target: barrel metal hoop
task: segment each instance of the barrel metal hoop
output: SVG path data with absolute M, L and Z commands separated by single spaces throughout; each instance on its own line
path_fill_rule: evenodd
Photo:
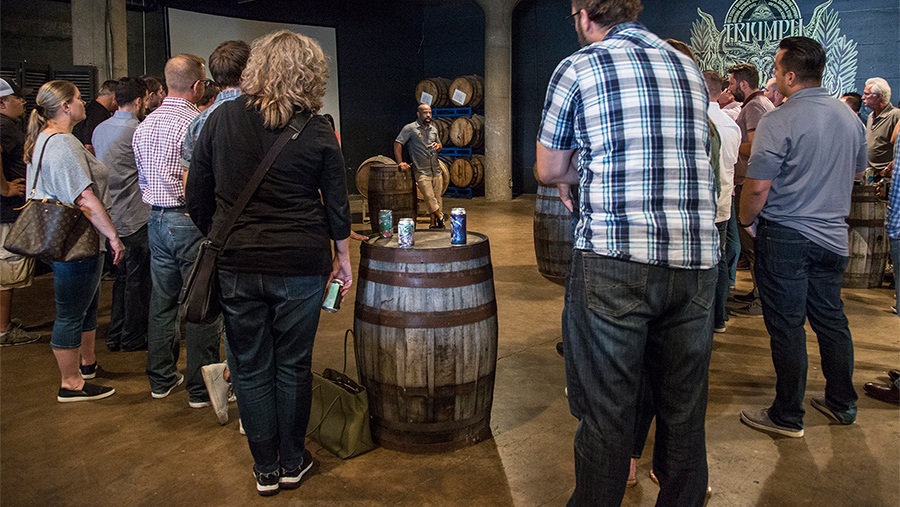
M 426 249 L 379 248 L 367 242 L 361 243 L 361 254 L 363 259 L 397 263 L 434 263 L 467 261 L 490 256 L 490 247 L 488 238 L 481 234 L 469 232 L 468 234 L 482 237 L 485 241 L 464 246 L 448 247 L 453 250 L 452 255 L 445 248 Z
M 458 309 L 450 311 L 420 312 L 401 312 L 376 309 L 363 304 L 358 299 L 355 309 L 355 318 L 367 323 L 380 326 L 404 329 L 410 328 L 427 329 L 441 329 L 473 324 L 496 316 L 497 312 L 496 300 L 492 299 L 491 301 L 479 306 L 467 309 Z
M 491 280 L 493 276 L 491 263 L 481 267 L 468 270 L 449 272 L 419 272 L 415 273 L 377 270 L 360 265 L 358 275 L 359 281 L 372 282 L 396 287 L 419 288 L 455 288 L 469 286 Z

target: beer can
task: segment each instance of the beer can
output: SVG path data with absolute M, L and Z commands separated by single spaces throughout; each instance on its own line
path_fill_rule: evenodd
M 465 208 L 453 208 L 450 215 L 451 231 L 451 245 L 466 245 L 467 240 L 466 212 Z
M 341 290 L 344 285 L 343 281 L 335 278 L 329 285 L 325 299 L 322 306 L 322 309 L 330 313 L 335 313 L 340 309 L 341 299 Z
M 415 221 L 411 218 L 402 218 L 398 223 L 398 242 L 400 248 L 413 248 L 414 244 Z
M 864 175 L 865 175 L 864 180 L 864 185 L 872 185 L 874 182 L 874 169 L 870 167 L 865 170 Z
M 392 210 L 388 209 L 379 210 L 378 217 L 379 231 L 382 238 L 388 238 L 392 237 L 393 219 L 393 215 Z

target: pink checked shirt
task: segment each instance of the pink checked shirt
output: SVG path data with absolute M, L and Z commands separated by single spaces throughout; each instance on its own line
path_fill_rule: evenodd
M 167 208 L 182 207 L 185 203 L 185 194 L 183 180 L 182 149 L 186 133 L 191 122 L 199 113 L 197 107 L 185 99 L 170 97 L 166 97 L 160 106 L 155 110 L 137 127 L 132 142 L 138 170 L 138 182 L 142 192 L 142 200 L 149 205 Z

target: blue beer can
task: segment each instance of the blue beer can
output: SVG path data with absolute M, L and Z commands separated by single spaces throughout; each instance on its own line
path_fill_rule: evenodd
M 466 208 L 453 208 L 450 215 L 451 229 L 451 245 L 465 245 L 467 241 Z

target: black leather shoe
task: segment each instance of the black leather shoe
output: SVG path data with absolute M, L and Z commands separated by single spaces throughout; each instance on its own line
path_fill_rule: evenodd
M 435 229 L 444 229 L 445 227 L 445 223 L 443 217 L 439 218 L 436 218 L 435 223 Z
M 564 357 L 564 353 L 563 342 L 557 342 L 556 345 L 556 350 L 561 357 Z
M 891 370 L 887 373 L 889 377 L 892 382 L 896 382 L 899 377 L 900 379 L 900 370 L 894 369 L 896 370 Z
M 864 385 L 865 392 L 872 397 L 881 401 L 894 404 L 900 404 L 900 391 L 894 385 L 887 386 L 877 383 L 869 382 Z

